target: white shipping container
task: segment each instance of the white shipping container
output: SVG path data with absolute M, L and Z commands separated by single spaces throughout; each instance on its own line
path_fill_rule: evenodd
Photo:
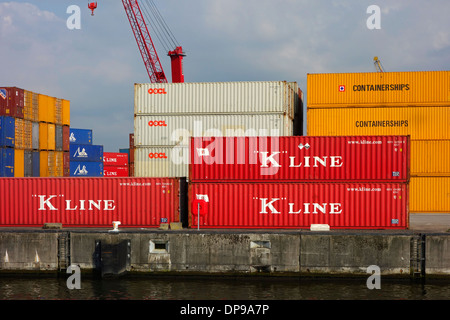
M 188 146 L 191 137 L 232 136 L 292 136 L 294 131 L 294 121 L 286 115 L 282 114 L 237 114 L 197 115 L 185 114 L 183 115 L 157 115 L 159 116 L 139 115 L 135 116 L 134 136 L 135 146 L 172 146 L 179 145 Z
M 170 147 L 135 147 L 135 177 L 189 177 L 189 146 L 178 146 L 174 147 L 168 146 Z
M 251 113 L 257 114 L 264 113 L 284 113 L 293 118 L 299 107 L 299 88 L 297 82 L 275 81 L 256 81 L 254 82 L 228 82 L 180 83 L 155 83 L 135 84 L 135 100 L 134 111 L 135 115 L 142 114 L 152 115 L 197 113 L 202 114 L 208 113 L 217 114 L 232 113 L 236 114 Z

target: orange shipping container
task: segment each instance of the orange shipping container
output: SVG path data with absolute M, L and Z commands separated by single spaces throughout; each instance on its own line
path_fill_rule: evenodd
M 56 148 L 56 129 L 55 124 L 51 123 L 49 123 L 47 127 L 48 131 L 48 150 L 55 150 Z
M 46 123 L 41 122 L 40 124 L 39 122 L 39 149 L 42 150 L 48 150 L 48 124 Z
M 436 176 L 450 176 L 450 140 L 416 140 L 411 142 L 411 176 L 429 176 L 431 175 Z
M 449 125 L 450 121 L 450 106 L 446 107 L 409 107 L 375 108 L 344 108 L 322 109 L 307 109 L 307 134 L 311 136 L 349 136 L 372 135 L 410 135 L 411 140 L 450 140 L 450 134 Z
M 39 110 L 38 115 L 39 113 L 38 119 L 40 122 L 55 123 L 56 117 L 55 119 L 56 107 L 56 98 L 40 94 L 39 95 Z
M 40 151 L 40 177 L 49 177 L 49 168 L 48 163 L 49 151 Z
M 363 73 L 307 74 L 307 92 L 308 108 L 326 108 L 351 107 L 410 106 L 450 106 L 450 96 L 449 92 L 450 84 L 450 71 L 426 71 L 422 72 L 387 72 L 379 73 L 375 72 Z
M 68 100 L 62 99 L 61 103 L 62 105 L 62 124 L 65 125 L 70 126 L 70 101 Z
M 410 182 L 410 212 L 415 213 L 450 213 L 450 177 L 411 177 Z
M 14 151 L 14 177 L 24 177 L 24 154 L 24 150 L 16 149 Z

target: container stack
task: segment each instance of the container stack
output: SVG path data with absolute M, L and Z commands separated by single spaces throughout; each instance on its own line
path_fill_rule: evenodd
M 410 141 L 408 136 L 291 137 L 233 137 L 191 138 L 191 146 L 189 196 L 190 226 L 216 228 L 311 228 L 316 225 L 332 228 L 385 229 L 405 229 L 409 227 L 408 208 L 408 191 L 410 148 Z
M 62 177 L 64 174 L 63 169 L 64 152 L 69 152 L 68 135 L 70 124 L 70 101 L 36 93 L 15 87 L 4 87 L 0 89 L 0 111 L 1 115 L 14 119 L 14 134 L 9 136 L 14 138 L 13 167 L 13 177 Z M 11 124 L 10 119 L 3 119 Z
M 450 212 L 450 163 L 448 159 L 450 155 L 450 102 L 449 97 L 450 71 L 433 71 L 429 72 L 394 72 L 372 73 L 308 74 L 307 134 L 315 136 L 364 135 L 409 135 L 411 139 L 410 211 L 415 213 L 436 212 Z
M 92 129 L 84 129 L 70 128 L 70 177 L 102 177 L 104 168 L 103 163 L 103 145 L 93 145 L 92 133 Z
M 300 91 L 296 82 L 275 81 L 257 82 L 182 83 L 148 84 L 135 84 L 135 111 L 134 134 L 135 176 L 144 177 L 187 177 L 189 168 L 189 137 L 230 136 L 291 136 L 301 131 L 296 126 L 301 127 L 300 118 L 294 119 L 301 116 L 300 108 Z
M 104 177 L 129 177 L 129 168 L 128 153 L 121 153 L 103 152 L 103 159 Z

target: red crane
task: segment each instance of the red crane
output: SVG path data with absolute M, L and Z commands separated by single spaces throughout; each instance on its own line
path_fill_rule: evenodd
M 176 45 L 176 41 L 165 23 L 156 7 L 152 1 L 146 3 L 142 3 L 142 11 L 138 0 L 122 0 L 126 12 L 137 43 L 151 82 L 154 83 L 166 83 L 168 82 L 163 69 L 149 31 L 148 26 L 144 18 L 144 13 L 148 17 L 153 13 L 153 18 L 148 19 L 153 21 L 153 25 L 150 25 L 157 34 L 162 42 L 162 34 L 165 34 L 165 43 L 175 44 L 175 49 L 171 50 L 167 50 L 171 59 L 172 75 L 172 82 L 184 82 L 184 78 L 182 60 L 185 55 L 182 50 L 182 46 Z M 156 28 L 159 24 L 160 31 Z

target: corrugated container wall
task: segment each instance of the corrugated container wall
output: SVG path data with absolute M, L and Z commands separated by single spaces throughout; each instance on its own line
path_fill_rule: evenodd
M 263 137 L 191 138 L 189 181 L 262 181 L 266 180 L 273 181 L 366 181 L 407 182 L 409 178 L 409 163 L 410 151 L 409 138 L 404 136 L 370 136 L 330 137 Z
M 189 177 L 189 146 L 176 146 L 174 147 L 143 147 L 135 148 L 134 155 L 135 153 L 134 163 L 129 163 L 134 165 L 133 170 L 134 176 L 139 177 Z
M 0 193 L 2 197 L 0 204 L 0 226 L 17 226 L 40 227 L 47 223 L 61 223 L 66 227 L 105 227 L 112 228 L 112 221 L 121 221 L 121 227 L 159 227 L 162 221 L 173 222 L 180 222 L 179 202 L 180 183 L 177 179 L 113 178 L 82 178 L 78 179 L 68 178 L 26 178 L 14 179 L 2 178 L 0 182 Z
M 108 165 L 110 166 L 106 166 L 105 164 L 104 169 L 104 176 L 107 177 L 128 177 L 129 175 L 129 171 L 128 166 L 122 167 Z
M 25 163 L 25 159 L 24 150 L 20 149 L 14 149 L 14 177 L 24 177 Z
M 293 119 L 296 111 L 299 106 L 298 87 L 297 82 L 275 81 L 262 81 L 260 82 L 223 82 L 183 83 L 165 83 L 135 84 L 135 106 L 134 113 L 144 115 L 158 115 L 196 113 L 201 114 L 208 113 L 212 114 L 231 113 L 238 114 L 251 113 L 255 114 L 268 113 L 282 113 Z
M 14 149 L 10 148 L 4 148 L 0 147 L 0 177 L 14 177 Z
M 307 115 L 307 134 L 313 136 L 319 136 L 384 135 L 410 135 L 411 140 L 443 140 L 450 139 L 450 132 L 449 128 L 450 118 L 450 107 L 403 107 L 381 108 L 346 108 L 324 109 L 310 109 L 308 106 Z
M 208 228 L 310 228 L 312 224 L 326 224 L 335 229 L 343 228 L 348 229 L 407 229 L 409 225 L 408 210 L 408 185 L 404 183 L 230 183 L 204 183 L 198 182 L 189 184 L 189 215 L 191 227 L 197 227 L 195 203 L 193 199 L 201 197 L 208 201 L 208 213 L 200 218 L 200 226 Z
M 70 173 L 69 173 L 71 177 L 99 177 L 103 176 L 104 171 L 104 167 L 103 162 L 96 162 L 80 161 L 76 161 L 72 159 L 70 159 L 69 167 Z
M 10 116 L 15 118 L 19 118 L 24 119 L 24 90 L 16 87 L 0 87 L 0 115 L 5 116 Z
M 293 136 L 293 120 L 282 114 L 259 114 L 249 115 L 243 114 L 227 115 L 223 114 L 213 115 L 201 115 L 183 114 L 185 115 L 135 116 L 135 147 L 148 146 L 171 146 L 180 145 L 189 146 L 189 139 L 193 136 L 197 137 L 226 136 Z
M 419 72 L 347 73 L 325 74 L 307 74 L 307 92 L 308 108 L 366 107 L 371 106 L 377 107 L 384 106 L 450 106 L 450 96 L 449 92 L 450 84 L 450 71 L 427 71 Z
M 126 153 L 120 153 L 104 152 L 103 155 L 103 161 L 105 166 L 128 166 L 128 154 Z
M 422 176 L 418 177 L 411 177 L 410 186 L 410 192 L 411 196 L 410 201 L 410 212 L 415 213 L 450 213 L 450 176 Z
M 93 141 L 92 130 L 90 129 L 80 129 L 70 127 L 70 133 L 69 140 L 71 144 L 75 144 L 82 145 L 80 144 L 87 145 L 92 145 Z
M 427 176 L 431 175 L 436 176 L 450 176 L 450 140 L 416 140 L 411 142 L 411 175 L 416 176 Z
M 71 144 L 70 147 L 70 157 L 71 161 L 76 161 L 103 162 L 103 146 L 99 145 L 85 145 Z
M 0 116 L 0 147 L 14 147 L 15 145 L 15 118 L 7 116 Z
M 62 99 L 62 124 L 68 126 L 70 126 L 70 101 L 68 100 Z

